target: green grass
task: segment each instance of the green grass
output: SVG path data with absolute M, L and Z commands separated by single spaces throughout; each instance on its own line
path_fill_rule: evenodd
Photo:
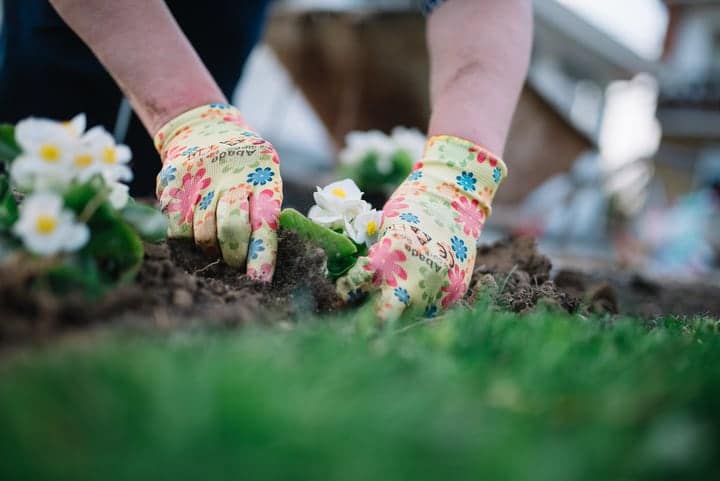
M 307 322 L 292 330 L 258 327 L 229 332 L 184 331 L 169 335 L 112 334 L 20 355 L 0 363 L 0 479 L 105 480 L 165 479 L 324 480 L 519 480 L 718 479 L 720 472 L 720 341 L 714 321 L 669 321 L 651 331 L 631 319 L 608 324 L 546 311 L 519 317 L 480 306 L 474 312 L 456 311 L 439 322 L 379 336 L 371 340 L 356 332 L 347 318 Z

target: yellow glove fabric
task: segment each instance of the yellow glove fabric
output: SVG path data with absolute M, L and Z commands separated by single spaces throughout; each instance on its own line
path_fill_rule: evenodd
M 461 299 L 466 293 L 476 257 L 476 245 L 485 221 L 491 212 L 491 203 L 499 185 L 508 173 L 503 161 L 488 151 L 472 142 L 452 136 L 437 136 L 429 139 L 426 145 L 423 158 L 386 203 L 378 242 L 371 246 L 367 257 L 362 258 L 337 284 L 338 294 L 347 301 L 369 293 L 374 294 L 375 310 L 382 321 L 394 320 L 407 309 L 424 311 L 425 316 L 432 317 Z
M 246 267 L 248 276 L 261 281 L 269 281 L 273 275 L 276 257 L 278 220 L 282 201 L 282 183 L 279 170 L 279 158 L 273 146 L 250 129 L 236 108 L 225 104 L 210 104 L 186 112 L 167 123 L 155 136 L 155 145 L 164 164 L 157 178 L 157 195 L 163 210 L 169 217 L 169 238 L 193 238 L 197 246 L 211 254 L 221 254 L 227 264 L 237 267 Z

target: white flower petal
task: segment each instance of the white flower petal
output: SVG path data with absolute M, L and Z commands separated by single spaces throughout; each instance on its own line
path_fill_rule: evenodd
M 86 126 L 86 115 L 83 113 L 78 114 L 69 121 L 68 125 L 71 130 L 76 137 L 80 137 L 85 130 Z
M 88 241 L 91 234 L 87 225 L 80 223 L 74 223 L 65 230 L 66 235 L 63 243 L 62 250 L 69 252 L 75 251 L 81 249 Z
M 58 144 L 67 149 L 70 145 L 77 138 L 72 134 L 72 130 L 65 127 L 63 123 L 48 119 L 30 117 L 22 120 L 16 125 L 15 132 L 15 136 L 16 140 L 24 152 L 29 153 L 33 153 L 37 151 L 41 145 L 49 143 Z
M 20 214 L 27 214 L 37 215 L 44 213 L 51 215 L 59 215 L 63 207 L 63 200 L 61 196 L 55 193 L 49 192 L 38 192 L 26 197 L 20 205 Z
M 377 240 L 381 226 L 382 220 L 382 212 L 373 209 L 362 213 L 351 221 L 346 220 L 345 227 L 346 234 L 358 244 L 366 243 L 368 246 L 373 244 Z
M 93 146 L 102 147 L 114 144 L 114 139 L 110 133 L 101 126 L 93 127 L 83 134 L 81 138 L 82 142 L 89 146 Z
M 119 144 L 115 146 L 116 152 L 117 162 L 121 164 L 125 164 L 132 158 L 132 154 L 130 148 L 123 144 Z
M 327 211 L 318 206 L 313 206 L 308 213 L 308 218 L 319 225 L 330 228 L 338 228 L 342 227 L 344 221 L 343 216 L 338 214 Z
M 89 237 L 89 231 L 86 225 L 76 222 L 73 213 L 69 210 L 63 208 L 63 200 L 59 195 L 49 192 L 40 192 L 28 196 L 20 206 L 20 217 L 18 221 L 13 227 L 13 233 L 22 239 L 24 246 L 31 252 L 41 255 L 52 255 L 64 250 L 68 251 L 75 250 L 85 244 Z M 54 227 L 49 231 L 43 232 L 37 229 L 41 216 L 50 218 L 54 220 Z
M 129 199 L 129 188 L 127 185 L 117 182 L 110 185 L 111 189 L 111 192 L 108 199 L 111 205 L 116 209 L 122 209 L 127 203 Z
M 23 191 L 55 189 L 62 189 L 71 181 L 75 171 L 65 163 L 49 163 L 32 155 L 21 154 L 13 163 L 10 172 L 11 178 L 16 187 Z
M 340 214 L 344 214 L 349 209 L 356 210 L 358 204 L 361 200 L 363 194 L 354 182 L 350 179 L 344 179 L 332 183 L 322 188 L 318 187 L 317 191 L 313 194 L 316 204 L 323 209 L 329 212 Z
M 56 254 L 62 250 L 61 239 L 59 236 L 44 236 L 42 237 L 34 235 L 27 235 L 22 238 L 24 246 L 32 253 L 44 256 L 48 256 Z
M 420 159 L 422 156 L 426 141 L 426 137 L 419 131 L 420 130 L 402 127 L 396 127 L 392 130 L 391 137 L 393 142 L 394 142 L 396 150 L 404 150 L 414 159 Z

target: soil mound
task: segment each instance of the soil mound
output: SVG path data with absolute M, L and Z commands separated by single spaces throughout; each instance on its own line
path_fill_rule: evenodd
M 333 284 L 326 278 L 324 270 L 325 256 L 322 250 L 303 241 L 291 232 L 281 232 L 279 240 L 278 266 L 271 286 L 257 283 L 218 260 L 209 259 L 187 242 L 175 241 L 159 244 L 146 244 L 145 260 L 134 284 L 116 289 L 93 303 L 79 295 L 60 298 L 30 287 L 30 278 L 13 267 L 0 268 L 0 344 L 12 343 L 29 337 L 42 338 L 64 329 L 92 324 L 113 322 L 131 325 L 149 325 L 163 328 L 196 323 L 206 326 L 235 326 L 258 320 L 277 321 L 332 311 L 342 306 L 340 300 L 335 296 Z
M 257 321 L 270 322 L 290 321 L 314 314 L 330 312 L 344 307 L 335 294 L 334 286 L 324 275 L 325 254 L 322 250 L 301 240 L 293 232 L 280 232 L 278 265 L 272 284 L 265 285 L 254 282 L 218 260 L 210 260 L 187 242 L 171 241 L 167 243 L 146 245 L 146 258 L 137 279 L 132 285 L 124 286 L 93 302 L 79 296 L 60 298 L 30 288 L 30 277 L 20 266 L 0 267 L 0 346 L 46 338 L 66 330 L 91 325 L 112 323 L 144 327 L 172 328 L 176 326 L 229 327 Z M 527 312 L 539 304 L 549 304 L 570 312 L 629 313 L 651 318 L 665 314 L 706 315 L 720 317 L 720 287 L 704 286 L 664 286 L 636 277 L 589 275 L 571 271 L 560 271 L 552 280 L 550 259 L 539 253 L 534 239 L 519 237 L 478 248 L 477 258 L 466 301 L 472 304 L 479 295 L 490 295 L 502 306 L 516 312 Z

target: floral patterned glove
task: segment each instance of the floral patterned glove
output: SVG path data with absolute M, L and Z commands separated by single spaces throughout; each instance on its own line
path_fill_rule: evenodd
M 427 317 L 432 317 L 441 309 L 446 309 L 465 295 L 472 272 L 476 254 L 476 245 L 485 220 L 491 211 L 490 205 L 498 186 L 507 173 L 505 164 L 493 154 L 469 141 L 449 136 L 439 136 L 428 139 L 423 158 L 385 205 L 378 241 L 370 247 L 367 257 L 361 259 L 337 284 L 338 294 L 346 300 L 352 300 L 372 291 L 380 291 L 375 298 L 375 310 L 381 320 L 394 320 L 407 309 L 423 311 Z
M 164 164 L 157 178 L 157 196 L 170 221 L 168 234 L 170 238 L 194 238 L 196 245 L 212 255 L 220 253 L 228 265 L 239 267 L 247 265 L 247 275 L 262 282 L 272 279 L 276 257 L 278 220 L 282 201 L 282 185 L 279 169 L 279 158 L 273 146 L 249 129 L 236 108 L 223 104 L 212 104 L 190 110 L 167 123 L 155 137 L 155 144 Z

